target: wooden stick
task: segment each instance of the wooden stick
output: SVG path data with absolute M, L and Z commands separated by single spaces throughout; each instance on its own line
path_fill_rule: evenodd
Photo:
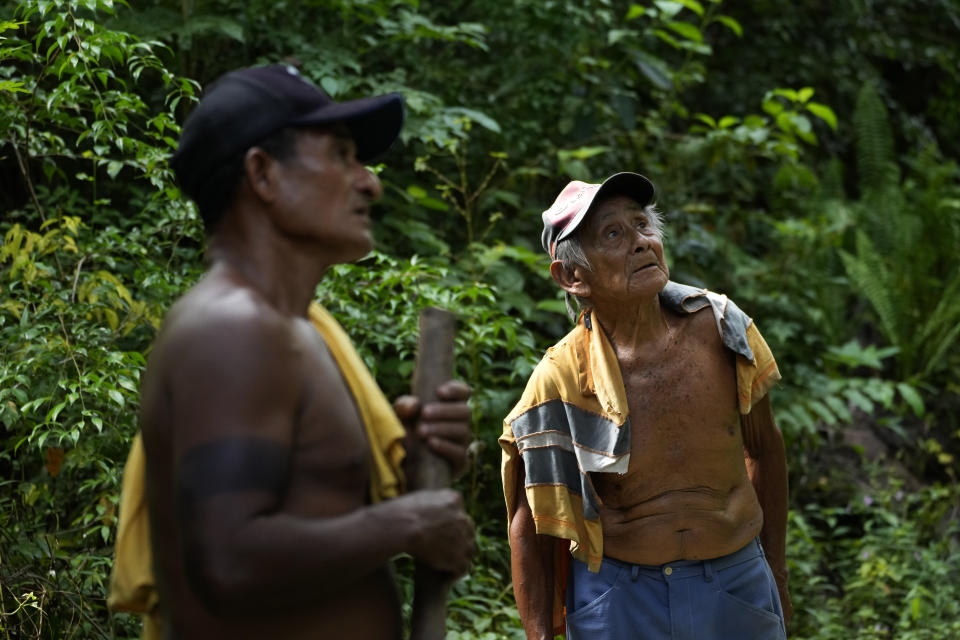
M 419 318 L 419 338 L 416 363 L 413 379 L 413 394 L 419 398 L 422 406 L 436 400 L 436 388 L 453 377 L 454 339 L 455 317 L 450 311 L 432 307 L 422 309 Z M 446 633 L 446 603 L 452 576 L 418 562 L 415 569 L 411 640 L 444 640 Z M 436 489 L 449 487 L 452 479 L 451 469 L 447 461 L 433 453 L 424 445 L 419 448 L 417 463 L 414 473 L 413 487 L 417 489 Z

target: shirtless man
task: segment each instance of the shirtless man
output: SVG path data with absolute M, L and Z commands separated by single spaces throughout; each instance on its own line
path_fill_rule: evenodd
M 393 639 L 402 636 L 401 608 L 388 561 L 405 552 L 430 566 L 459 576 L 468 569 L 474 549 L 473 528 L 457 493 L 450 490 L 416 491 L 374 503 L 370 433 L 386 425 L 365 425 L 358 407 L 362 402 L 333 354 L 333 346 L 320 337 L 306 316 L 318 283 L 332 265 L 359 259 L 372 249 L 370 205 L 381 196 L 381 184 L 363 163 L 385 151 L 398 135 L 403 119 L 402 98 L 396 94 L 337 104 L 291 68 L 278 65 L 232 72 L 215 84 L 187 120 L 173 164 L 185 192 L 197 201 L 208 232 L 209 268 L 204 278 L 172 307 L 151 353 L 142 391 L 142 427 L 147 463 L 147 493 L 163 630 L 166 638 L 330 638 Z M 452 380 L 437 391 L 442 400 L 421 408 L 409 396 L 395 405 L 400 418 L 419 419 L 417 434 L 457 466 L 463 467 L 468 436 L 468 387 Z
M 773 357 L 751 320 L 724 296 L 671 282 L 664 257 L 660 216 L 652 205 L 653 185 L 639 174 L 620 173 L 599 185 L 572 181 L 544 214 L 543 246 L 552 256 L 551 277 L 584 308 L 576 328 L 548 352 L 532 375 L 521 401 L 506 419 L 502 444 L 515 596 L 528 639 L 545 639 L 564 632 L 572 639 L 764 640 L 785 637 L 785 620 L 790 614 L 785 557 L 787 478 L 783 437 L 773 421 L 768 391 L 780 377 Z

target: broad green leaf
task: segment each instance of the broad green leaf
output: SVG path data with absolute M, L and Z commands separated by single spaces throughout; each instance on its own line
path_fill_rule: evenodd
M 733 116 L 725 116 L 720 119 L 717 126 L 721 129 L 725 129 L 733 126 L 739 123 L 739 119 Z
M 811 145 L 817 145 L 817 137 L 812 131 L 796 130 L 795 132 L 798 137 L 805 142 Z
M 736 19 L 726 15 L 719 15 L 714 20 L 725 25 L 739 37 L 742 37 L 743 33 L 742 27 Z
M 814 89 L 810 87 L 802 87 L 797 93 L 797 97 L 798 101 L 802 103 L 806 103 L 814 94 Z
M 911 618 L 915 621 L 919 619 L 922 614 L 922 598 L 918 596 L 911 599 L 910 604 L 910 614 Z
M 717 127 L 717 123 L 714 118 L 706 114 L 698 113 L 694 117 L 711 127 L 709 128 L 716 129 Z
M 794 134 L 794 122 L 792 113 L 786 111 L 782 111 L 776 115 L 776 122 L 779 128 L 784 132 L 790 134 Z
M 25 21 L 11 21 L 5 20 L 0 22 L 0 32 L 13 29 L 13 30 L 18 29 L 22 25 L 28 23 Z
M 825 105 L 814 102 L 810 102 L 805 105 L 807 110 L 817 117 L 825 121 L 833 130 L 837 130 L 837 117 L 831 108 Z
M 120 392 L 115 389 L 110 389 L 107 391 L 109 398 L 122 407 L 125 405 L 125 400 L 123 396 Z
M 802 133 L 809 133 L 813 129 L 809 119 L 803 115 L 792 113 L 791 116 L 791 120 L 797 132 Z
M 606 153 L 611 149 L 605 146 L 586 146 L 571 150 L 558 150 L 558 157 L 561 161 L 572 160 L 570 159 L 582 160 Z
M 705 12 L 704 7 L 696 0 L 676 0 L 684 6 L 694 12 L 699 16 L 703 16 Z
M 635 51 L 633 57 L 637 66 L 646 78 L 659 88 L 663 90 L 669 90 L 673 85 L 671 68 L 661 59 L 641 51 Z
M 103 313 L 106 317 L 108 325 L 113 331 L 117 330 L 119 323 L 119 319 L 116 313 L 113 309 L 103 309 Z
M 646 13 L 647 9 L 640 5 L 632 4 L 629 9 L 625 17 L 625 21 L 629 21 L 634 19 Z
M 764 111 L 773 116 L 777 116 L 783 111 L 784 107 L 782 103 L 778 101 L 770 99 L 765 99 L 762 104 L 762 107 Z
M 67 403 L 66 401 L 62 401 L 48 411 L 45 420 L 45 424 L 49 424 L 56 421 L 57 418 L 60 413 L 65 407 Z
M 778 88 L 772 90 L 767 93 L 766 99 L 772 96 L 780 96 L 785 98 L 795 103 L 798 99 L 797 91 L 791 89 L 783 88 Z
M 611 45 L 615 44 L 621 40 L 630 36 L 633 35 L 633 31 L 628 29 L 613 29 L 608 32 L 607 37 L 607 43 Z
M 677 15 L 684 7 L 683 2 L 676 2 L 668 0 L 655 0 L 654 5 L 663 13 L 665 18 L 670 19 Z
M 5 91 L 13 93 L 23 93 L 30 94 L 29 90 L 25 89 L 22 81 L 0 80 L 0 91 Z
M 189 35 L 201 34 L 205 32 L 218 32 L 241 43 L 245 41 L 243 27 L 240 23 L 233 19 L 222 16 L 208 15 L 203 15 L 189 18 L 184 26 L 182 30 L 184 34 Z
M 925 408 L 923 400 L 919 393 L 911 385 L 901 382 L 896 385 L 897 390 L 913 411 L 915 415 L 919 417 L 924 414 Z
M 447 203 L 432 197 L 429 196 L 418 199 L 417 203 L 426 208 L 438 211 L 448 211 L 450 207 Z
M 325 76 L 320 80 L 320 84 L 324 91 L 332 97 L 335 97 L 339 94 L 340 84 L 337 79 L 330 76 Z
M 680 49 L 681 47 L 680 42 L 675 38 L 671 35 L 665 31 L 661 29 L 655 29 L 653 32 L 654 35 L 670 45 L 675 48 Z
M 470 120 L 495 133 L 500 133 L 501 129 L 499 125 L 494 119 L 479 111 L 472 109 L 459 107 L 448 110 L 451 112 L 459 114 L 470 119 Z
M 680 35 L 686 39 L 699 43 L 703 43 L 703 37 L 699 28 L 690 23 L 682 21 L 670 21 L 665 24 L 666 26 L 679 35 Z

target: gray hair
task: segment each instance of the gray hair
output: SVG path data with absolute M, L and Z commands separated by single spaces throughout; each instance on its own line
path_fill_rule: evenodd
M 558 243 L 555 250 L 555 259 L 560 261 L 565 270 L 572 270 L 576 267 L 580 267 L 589 271 L 593 270 L 584 251 L 580 234 L 582 227 Z M 662 214 L 654 204 L 648 204 L 642 209 L 656 237 L 661 241 L 664 237 L 664 231 Z M 571 303 L 575 298 L 578 309 L 592 308 L 592 304 L 588 299 L 565 292 L 565 302 L 567 311 L 572 320 L 576 320 L 578 314 Z

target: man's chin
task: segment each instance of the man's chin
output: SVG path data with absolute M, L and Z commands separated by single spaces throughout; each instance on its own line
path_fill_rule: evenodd
M 375 250 L 373 238 L 368 236 L 365 240 L 357 242 L 353 244 L 343 246 L 344 253 L 349 255 L 342 262 L 356 262 L 370 255 Z

